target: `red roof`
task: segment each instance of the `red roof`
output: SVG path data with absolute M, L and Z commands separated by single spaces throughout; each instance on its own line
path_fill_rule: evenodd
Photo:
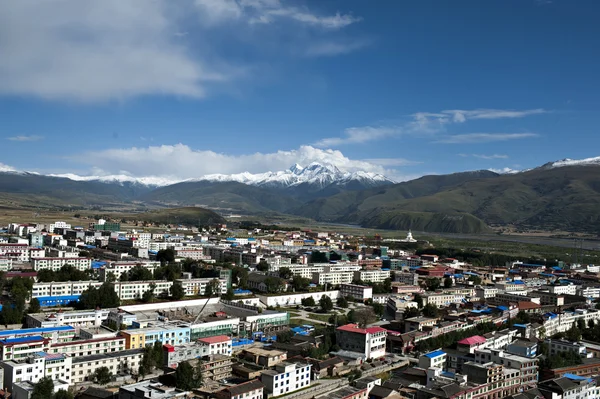
M 465 345 L 470 345 L 468 346 L 485 343 L 487 341 L 484 337 L 480 336 L 472 336 L 459 341 L 458 340 L 458 344 Z
M 541 305 L 538 304 L 533 302 L 527 301 L 519 301 L 518 304 L 518 308 L 521 310 L 536 309 L 541 308 Z
M 210 344 L 226 342 L 226 341 L 230 341 L 231 339 L 229 336 L 225 335 L 218 335 L 220 336 L 216 336 L 203 338 L 198 339 L 198 341 Z
M 337 330 L 349 332 L 352 332 L 360 334 L 373 334 L 381 332 L 386 332 L 387 330 L 381 327 L 369 327 L 365 329 L 364 328 L 360 328 L 357 324 L 346 324 L 348 325 L 341 326 L 337 328 Z

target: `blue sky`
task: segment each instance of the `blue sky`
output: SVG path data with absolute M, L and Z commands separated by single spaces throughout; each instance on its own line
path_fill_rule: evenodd
M 600 156 L 600 138 L 597 131 L 600 84 L 599 24 L 600 2 L 556 0 L 440 1 L 406 1 L 296 0 L 194 0 L 145 2 L 142 9 L 129 0 L 68 0 L 43 2 L 12 0 L 0 5 L 0 168 L 64 174 L 155 176 L 177 179 L 198 177 L 210 173 L 260 172 L 285 169 L 295 163 L 330 162 L 345 170 L 367 170 L 403 180 L 427 174 L 480 169 L 524 169 L 558 159 Z

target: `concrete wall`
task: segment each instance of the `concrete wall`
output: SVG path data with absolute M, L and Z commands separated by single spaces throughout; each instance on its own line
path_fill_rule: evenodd
M 334 301 L 340 296 L 340 292 L 336 290 L 332 291 L 315 292 L 275 296 L 257 295 L 261 302 L 266 306 L 293 306 L 301 304 L 301 300 L 305 298 L 312 297 L 317 303 L 323 295 L 327 295 Z

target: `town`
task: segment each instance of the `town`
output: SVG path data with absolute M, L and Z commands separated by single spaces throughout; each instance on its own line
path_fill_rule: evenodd
M 96 220 L 85 227 L 72 226 L 64 222 L 23 224 L 13 222 L 1 230 L 0 258 L 3 286 L 0 350 L 4 397 L 24 398 L 170 398 L 260 399 L 277 398 L 304 399 L 332 397 L 339 399 L 430 398 L 546 398 L 597 397 L 600 362 L 600 311 L 596 303 L 600 297 L 599 266 L 559 262 L 554 266 L 507 261 L 502 265 L 472 265 L 460 259 L 439 256 L 429 243 L 417 241 L 409 231 L 406 237 L 365 243 L 351 235 L 303 230 L 294 231 L 259 225 L 229 230 L 227 225 L 197 227 L 174 225 L 145 228 L 122 227 L 117 221 Z

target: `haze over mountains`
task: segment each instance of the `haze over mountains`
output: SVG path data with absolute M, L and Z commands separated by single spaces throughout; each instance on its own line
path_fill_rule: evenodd
M 257 174 L 211 175 L 172 184 L 157 184 L 157 180 L 132 178 L 128 176 L 84 177 L 72 175 L 68 178 L 13 171 L 0 171 L 0 205 L 58 207 L 67 205 L 84 207 L 136 202 L 151 207 L 178 206 L 202 206 L 220 211 L 252 214 L 285 213 L 307 217 L 321 221 L 358 224 L 369 227 L 467 233 L 488 232 L 491 226 L 515 226 L 519 228 L 597 232 L 600 219 L 600 157 L 583 160 L 561 160 L 519 173 L 501 174 L 489 171 L 479 171 L 427 176 L 397 184 L 382 175 L 364 172 L 345 172 L 332 165 L 314 163 L 306 166 L 295 165 L 287 170 Z

